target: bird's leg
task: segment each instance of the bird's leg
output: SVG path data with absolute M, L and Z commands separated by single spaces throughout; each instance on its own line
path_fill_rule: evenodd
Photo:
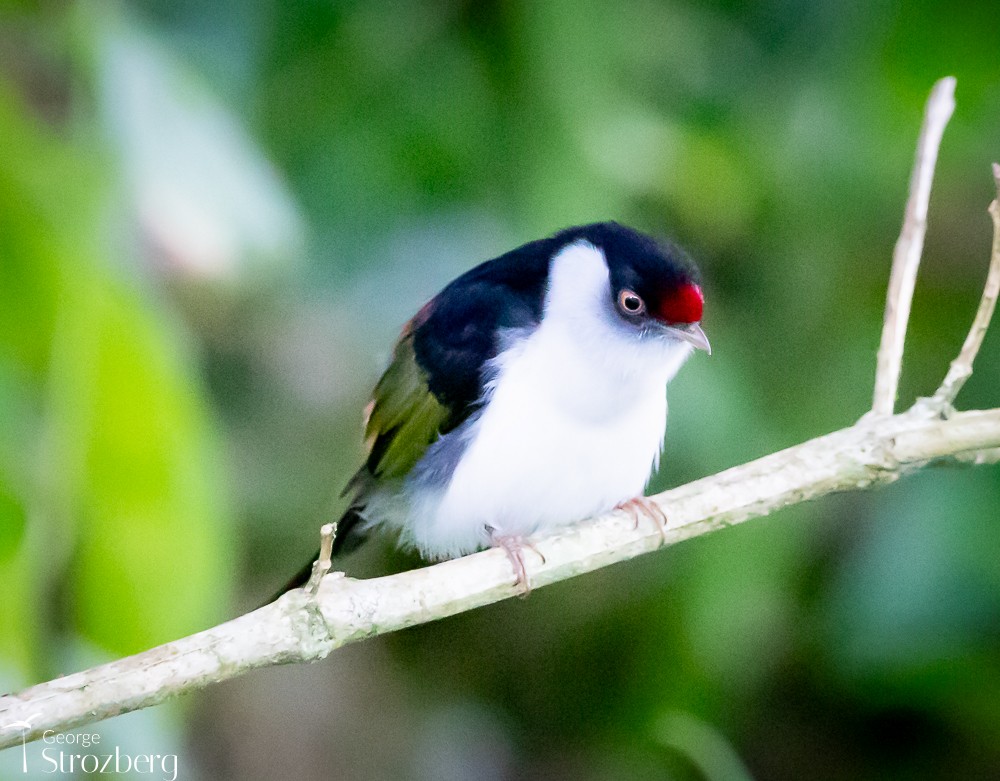
M 524 560 L 524 549 L 528 548 L 537 554 L 545 564 L 545 558 L 533 543 L 521 535 L 502 535 L 493 527 L 487 525 L 486 529 L 492 545 L 503 549 L 511 563 L 516 577 L 515 585 L 521 590 L 521 597 L 527 597 L 531 590 Z
M 655 523 L 664 543 L 667 543 L 667 531 L 668 519 L 665 513 L 659 505 L 647 497 L 638 496 L 616 505 L 615 509 L 622 510 L 633 520 L 634 528 L 638 529 L 640 514 L 651 520 Z

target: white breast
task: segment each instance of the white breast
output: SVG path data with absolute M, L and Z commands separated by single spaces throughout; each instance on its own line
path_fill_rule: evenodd
M 488 543 L 487 525 L 503 535 L 529 535 L 607 511 L 619 502 L 641 494 L 660 454 L 666 420 L 666 385 L 691 351 L 688 345 L 657 338 L 642 340 L 610 319 L 608 269 L 601 252 L 587 243 L 571 245 L 553 260 L 542 323 L 529 337 L 510 334 L 512 346 L 495 359 L 496 376 L 489 390 L 489 401 L 470 434 L 469 443 L 446 487 L 414 500 L 402 536 L 429 557 L 446 557 L 466 553 Z

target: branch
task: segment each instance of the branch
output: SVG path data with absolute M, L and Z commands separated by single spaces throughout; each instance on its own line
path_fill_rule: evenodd
M 938 82 L 929 101 L 903 232 L 896 247 L 873 411 L 852 426 L 650 498 L 670 519 L 664 528 L 657 521 L 638 526 L 627 513 L 616 512 L 534 542 L 537 558 L 528 572 L 531 587 L 537 588 L 833 492 L 864 489 L 889 482 L 938 460 L 980 464 L 1000 462 L 1000 409 L 953 413 L 949 404 L 969 374 L 1000 291 L 1000 207 L 993 203 L 994 244 L 986 288 L 969 336 L 934 398 L 917 402 L 908 412 L 892 415 L 909 303 L 923 235 L 933 159 L 952 104 L 953 79 Z M 324 526 L 322 553 L 306 588 L 293 590 L 268 606 L 208 630 L 124 659 L 0 697 L 0 724 L 30 723 L 23 738 L 36 739 L 46 730 L 60 731 L 148 706 L 264 666 L 319 659 L 345 644 L 445 617 L 520 594 L 505 552 L 495 549 L 392 576 L 361 581 L 328 571 L 332 529 Z M 0 749 L 17 744 L 23 735 L 0 730 Z M 1000 189 L 1000 168 L 993 171 Z
M 872 413 L 878 415 L 889 415 L 893 414 L 901 369 L 904 344 L 912 299 L 926 231 L 928 207 L 934 169 L 943 132 L 955 108 L 954 96 L 955 78 L 948 77 L 938 81 L 933 87 L 926 106 L 924 120 L 918 141 L 916 156 L 910 182 L 910 191 L 901 232 L 894 249 L 881 341 L 878 354 Z
M 988 206 L 994 227 L 994 236 L 992 245 L 991 260 L 986 283 L 975 318 L 958 357 L 951 363 L 948 373 L 932 400 L 943 409 L 950 407 L 965 382 L 972 374 L 974 361 L 990 323 L 1000 291 L 1000 203 L 1000 165 L 993 163 L 992 170 L 998 197 Z
M 337 572 L 323 579 L 315 596 L 298 588 L 268 606 L 206 631 L 115 662 L 48 682 L 0 699 L 0 724 L 32 717 L 27 739 L 35 739 L 49 728 L 58 731 L 155 704 L 177 694 L 202 688 L 263 666 L 320 659 L 345 644 L 452 615 L 519 594 L 506 553 L 493 549 L 466 557 L 391 576 L 358 581 Z M 614 513 L 536 542 L 538 557 L 528 572 L 534 589 L 830 493 L 889 483 L 927 463 L 992 449 L 1000 453 L 1000 409 L 957 413 L 946 421 L 918 409 L 887 418 L 875 418 L 652 497 L 670 518 L 665 530 L 652 521 L 637 528 L 625 513 Z M 0 748 L 17 744 L 20 734 L 0 734 Z

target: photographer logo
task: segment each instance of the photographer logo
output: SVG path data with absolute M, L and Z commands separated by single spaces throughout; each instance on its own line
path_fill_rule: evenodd
M 99 775 L 109 775 L 126 776 L 130 774 L 152 777 L 162 781 L 176 781 L 178 774 L 178 754 L 132 753 L 124 751 L 117 745 L 111 747 L 102 745 L 101 734 L 92 732 L 60 733 L 47 729 L 41 736 L 42 747 L 38 761 L 31 761 L 32 770 L 39 770 L 44 774 L 60 773 L 60 777 Z M 19 729 L 21 737 L 21 771 L 26 775 L 29 771 L 27 735 L 32 728 L 31 721 L 41 714 L 34 714 L 27 719 L 0 725 L 0 733 Z

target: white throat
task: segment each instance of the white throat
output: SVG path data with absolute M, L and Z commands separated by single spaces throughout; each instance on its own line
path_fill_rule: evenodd
M 654 387 L 662 390 L 693 351 L 687 342 L 669 340 L 654 336 L 640 338 L 620 322 L 614 308 L 607 263 L 601 250 L 582 240 L 565 248 L 552 261 L 542 320 L 538 335 L 560 348 L 554 352 L 565 370 L 582 369 L 588 374 L 588 383 L 610 389 L 616 400 L 623 401 L 630 390 L 640 393 Z

